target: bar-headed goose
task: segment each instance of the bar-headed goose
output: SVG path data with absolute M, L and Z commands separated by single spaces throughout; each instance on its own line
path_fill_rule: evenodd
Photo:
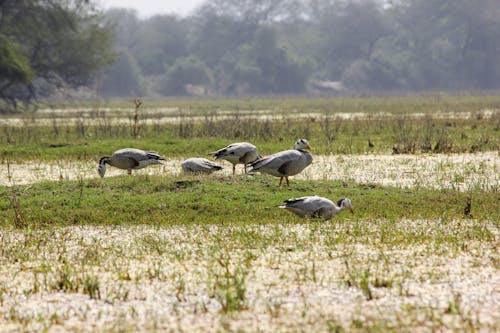
M 248 164 L 255 161 L 260 158 L 256 146 L 247 142 L 237 142 L 229 145 L 216 151 L 208 153 L 215 156 L 215 160 L 222 159 L 229 161 L 233 166 L 233 177 L 235 174 L 235 170 L 236 164 L 243 164 L 246 174 L 246 168 Z
M 294 146 L 294 150 L 290 150 L 282 151 L 260 159 L 252 163 L 251 162 L 252 169 L 248 172 L 250 173 L 257 171 L 275 176 L 280 177 L 280 181 L 279 185 L 281 186 L 284 177 L 289 187 L 289 181 L 288 177 L 299 173 L 312 163 L 312 155 L 304 149 L 311 149 L 311 147 L 306 139 L 298 139 Z
M 182 170 L 186 173 L 205 173 L 209 174 L 215 171 L 221 170 L 223 167 L 205 158 L 189 158 L 181 163 Z
M 301 217 L 321 217 L 327 220 L 331 219 L 333 216 L 338 214 L 346 208 L 354 213 L 351 200 L 347 198 L 340 199 L 336 204 L 330 200 L 326 198 L 318 196 L 306 196 L 301 198 L 288 199 L 278 206 L 279 208 L 283 208 L 292 212 Z
M 161 164 L 160 160 L 161 161 L 166 159 L 156 153 L 157 152 L 148 151 L 132 148 L 126 148 L 115 151 L 111 156 L 105 156 L 100 159 L 99 164 L 97 170 L 100 176 L 104 177 L 106 170 L 106 163 L 117 168 L 127 170 L 129 176 L 133 170 L 140 169 L 153 164 Z

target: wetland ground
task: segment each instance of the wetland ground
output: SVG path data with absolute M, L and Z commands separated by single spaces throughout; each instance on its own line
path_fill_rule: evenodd
M 146 101 L 140 111 L 123 102 L 111 105 L 52 105 L 29 114 L 1 116 L 0 134 L 0 332 L 152 332 L 492 332 L 500 330 L 500 265 L 499 244 L 500 198 L 499 194 L 500 96 L 428 96 L 376 98 L 201 100 Z M 228 162 L 221 173 L 205 177 L 180 175 L 180 163 L 185 157 L 199 156 L 234 141 L 253 141 L 264 155 L 288 148 L 300 137 L 308 138 L 313 146 L 314 164 L 291 180 L 292 188 L 278 187 L 278 179 L 262 175 L 244 176 L 240 165 L 233 179 Z M 275 207 L 286 198 L 317 194 L 333 199 L 350 197 L 356 214 L 342 213 L 329 222 L 303 219 Z M 129 176 L 111 167 L 102 181 L 95 172 L 99 157 L 126 146 L 156 150 L 168 158 L 164 166 L 152 166 Z

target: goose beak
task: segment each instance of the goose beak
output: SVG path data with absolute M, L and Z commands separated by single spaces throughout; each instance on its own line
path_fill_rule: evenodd
M 348 208 L 353 215 L 354 215 L 354 211 L 352 207 L 348 207 Z
M 104 178 L 104 174 L 105 176 L 106 169 L 104 165 L 100 165 L 97 167 L 97 171 L 101 178 Z
M 310 146 L 308 143 L 307 148 L 310 150 L 312 150 L 311 144 Z

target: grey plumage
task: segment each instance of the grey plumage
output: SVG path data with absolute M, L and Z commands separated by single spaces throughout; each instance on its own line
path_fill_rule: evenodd
M 294 146 L 294 150 L 290 150 L 282 151 L 260 159 L 250 164 L 253 168 L 249 170 L 249 174 L 257 171 L 275 176 L 280 177 L 280 181 L 279 185 L 281 186 L 284 177 L 289 187 L 289 176 L 293 176 L 301 172 L 312 163 L 312 155 L 304 149 L 312 149 L 308 141 L 304 139 L 298 139 Z
M 260 158 L 258 151 L 256 146 L 247 142 L 237 142 L 229 145 L 216 151 L 208 153 L 215 156 L 215 160 L 223 159 L 229 161 L 233 166 L 233 176 L 235 173 L 235 168 L 237 164 L 243 164 L 246 173 L 246 168 L 248 164 L 255 161 Z
M 189 158 L 181 163 L 182 170 L 186 173 L 206 173 L 210 174 L 211 173 L 222 169 L 222 166 L 219 165 L 205 158 Z
M 161 161 L 166 159 L 156 153 L 157 152 L 148 151 L 132 148 L 126 148 L 115 151 L 111 156 L 105 156 L 100 159 L 99 164 L 97 170 L 100 176 L 104 177 L 106 170 L 106 163 L 117 168 L 126 170 L 130 175 L 132 170 L 140 169 L 153 164 L 161 164 L 160 160 Z
M 279 207 L 290 211 L 301 217 L 321 217 L 326 220 L 330 220 L 333 216 L 338 214 L 346 208 L 350 210 L 353 214 L 353 209 L 351 200 L 347 198 L 342 198 L 336 203 L 326 198 L 318 196 L 306 196 L 298 198 L 289 199 L 282 203 Z

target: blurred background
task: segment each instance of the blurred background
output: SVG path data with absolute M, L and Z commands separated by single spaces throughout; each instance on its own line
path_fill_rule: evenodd
M 334 96 L 344 94 L 400 94 L 428 92 L 469 92 L 496 91 L 500 86 L 500 6 L 498 0 L 206 0 L 176 1 L 49 0 L 2 0 L 0 4 L 0 96 L 2 111 L 39 98 L 82 98 L 198 96 L 206 97 L 288 95 Z

